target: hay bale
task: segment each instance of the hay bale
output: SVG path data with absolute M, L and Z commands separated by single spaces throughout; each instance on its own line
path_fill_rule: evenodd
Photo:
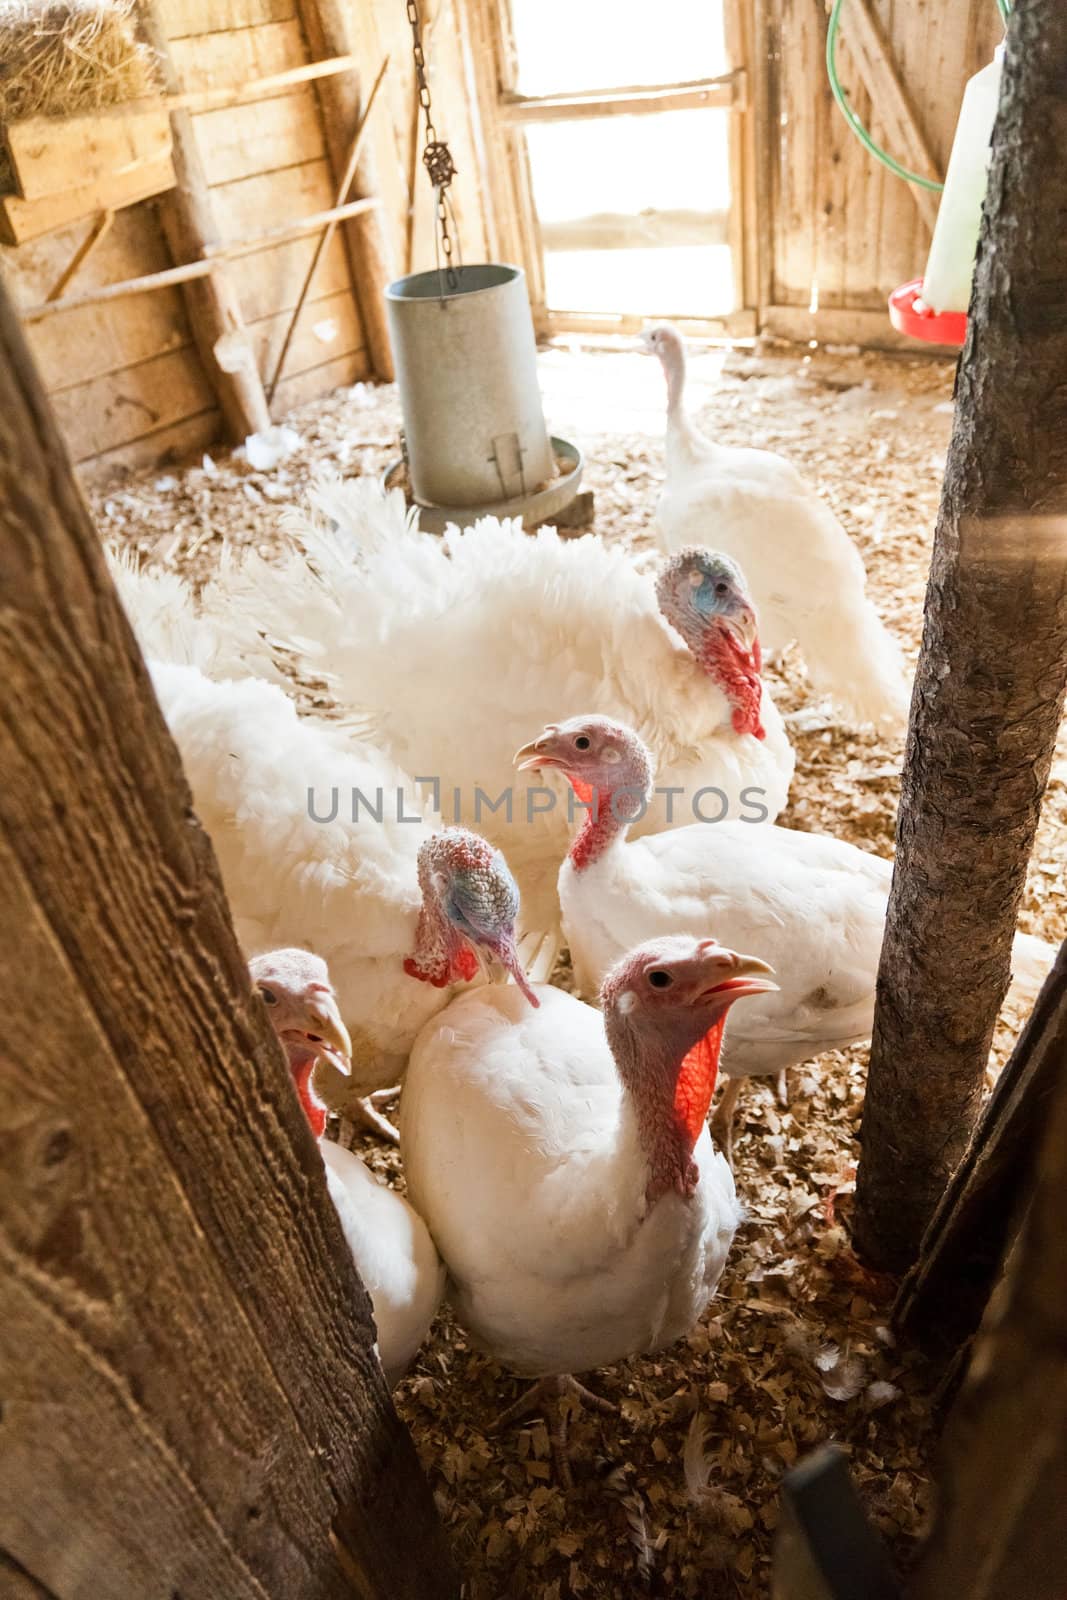
M 0 0 L 0 126 L 37 115 L 61 116 L 88 112 L 160 92 L 160 81 L 156 53 L 138 38 L 133 0 Z M 0 192 L 9 192 L 14 184 L 5 148 L 0 144 Z

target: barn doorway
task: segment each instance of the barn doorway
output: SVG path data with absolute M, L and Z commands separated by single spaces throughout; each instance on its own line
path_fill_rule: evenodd
M 539 322 L 552 331 L 624 328 L 649 316 L 715 324 L 723 331 L 744 333 L 745 308 L 755 303 L 745 282 L 743 117 L 747 109 L 742 10 L 731 0 L 657 0 L 652 26 L 646 0 L 618 0 L 608 9 L 587 0 L 513 0 L 498 9 L 497 95 L 487 110 L 508 134 L 516 206 L 524 218 L 523 241 L 534 306 Z

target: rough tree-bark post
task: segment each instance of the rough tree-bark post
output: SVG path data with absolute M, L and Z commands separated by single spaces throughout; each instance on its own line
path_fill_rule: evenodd
M 325 1189 L 322 1163 L 237 945 L 210 843 L 192 813 L 189 790 L 9 299 L 0 287 L 0 923 L 5 935 L 0 994 L 0 1592 L 52 1600 L 451 1600 L 455 1593 L 431 1497 L 374 1355 L 371 1311 Z
M 956 412 L 932 560 L 898 816 L 896 864 L 883 947 L 857 1186 L 856 1245 L 874 1264 L 900 1270 L 915 1259 L 922 1234 L 973 1127 L 989 1045 L 1009 974 L 1012 932 L 1063 705 L 1067 658 L 1067 160 L 1067 9 L 1061 0 L 1019 0 L 1013 11 L 971 309 L 970 330 L 959 373 Z

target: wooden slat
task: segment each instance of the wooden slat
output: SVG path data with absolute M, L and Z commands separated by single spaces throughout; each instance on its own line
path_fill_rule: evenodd
M 806 344 L 813 339 L 825 344 L 856 345 L 867 348 L 904 351 L 914 355 L 959 356 L 955 347 L 922 344 L 896 332 L 889 320 L 887 310 L 853 310 L 831 307 L 812 314 L 806 307 L 798 305 L 773 305 L 762 309 L 759 332 L 771 337 L 798 344 Z
M 163 289 L 176 284 L 190 285 L 209 281 L 216 287 L 218 270 L 231 259 L 250 254 L 305 233 L 314 234 L 331 221 L 351 218 L 376 208 L 378 202 L 371 200 L 358 200 L 314 214 L 248 238 L 237 239 L 228 244 L 211 247 L 199 256 L 178 266 L 69 295 L 55 301 L 48 300 L 21 309 L 24 321 L 33 322 L 93 304 L 108 303 Z M 237 325 L 236 315 L 223 331 L 228 336 Z
M 270 174 L 257 175 L 214 189 L 213 196 L 222 243 L 264 232 L 268 226 L 303 218 L 331 207 L 333 202 L 333 185 L 328 162 L 322 158 Z
M 153 430 L 126 444 L 78 463 L 78 478 L 87 485 L 105 484 L 126 474 L 182 462 L 188 459 L 199 460 L 202 454 L 223 437 L 223 423 L 220 410 L 213 408 L 159 429 Z
M 298 67 L 307 60 L 307 50 L 299 22 L 295 18 L 289 21 L 224 31 L 191 38 L 171 40 L 171 55 L 181 83 L 188 90 L 225 88 Z
M 850 0 L 846 24 L 842 33 L 873 103 L 877 104 L 880 116 L 887 127 L 898 161 L 923 176 L 940 179 L 936 158 L 895 63 L 889 42 L 868 0 Z M 916 184 L 908 184 L 908 189 L 917 208 L 931 230 L 936 222 L 939 201 L 937 194 Z
M 71 312 L 62 318 L 33 324 L 29 330 L 30 342 L 44 381 L 53 395 L 103 376 L 117 374 L 155 356 L 175 352 L 190 342 L 190 331 L 178 291 L 172 290 L 141 298 L 135 305 L 89 307 Z
M 168 39 L 174 41 L 189 37 L 229 31 L 288 21 L 296 15 L 295 0 L 162 0 L 161 9 Z
M 208 184 L 214 187 L 325 157 L 323 130 L 313 90 L 309 86 L 298 92 L 230 110 L 222 110 L 196 115 L 195 126 L 202 151 Z
M 314 235 L 303 239 L 238 259 L 229 266 L 228 271 L 249 322 L 258 321 L 294 307 L 315 247 Z M 323 295 L 351 288 L 347 259 L 341 241 L 336 238 L 323 256 L 316 277 L 317 291 Z
M 289 377 L 363 350 L 363 335 L 357 307 L 349 287 L 339 292 L 308 301 L 303 308 L 298 326 L 287 355 L 285 371 Z M 284 311 L 248 326 L 261 374 L 268 380 L 272 374 L 293 313 Z
M 97 181 L 31 201 L 13 195 L 0 198 L 0 243 L 20 244 L 69 226 L 102 210 L 127 207 L 171 188 L 175 182 L 173 164 L 169 154 L 158 161 L 140 166 L 124 174 L 108 174 Z
M 49 390 L 63 389 L 130 366 L 189 343 L 190 332 L 179 295 L 173 289 L 144 297 L 138 305 L 87 307 L 35 324 L 30 332 L 31 346 Z M 168 265 L 169 257 L 153 208 L 137 207 L 117 214 L 112 228 L 86 266 L 76 285 L 79 290 L 121 279 L 135 273 L 156 271 Z M 25 305 L 42 301 L 88 228 L 86 224 L 13 251 L 4 263 L 10 284 Z
M 153 110 L 110 119 L 96 114 L 66 118 L 34 118 L 5 125 L 4 134 L 18 190 L 24 200 L 36 200 L 68 191 L 75 177 L 78 187 L 127 176 L 148 164 L 157 167 L 168 157 L 171 147 L 170 121 L 165 112 Z
M 56 414 L 73 456 L 78 460 L 99 454 L 164 426 L 213 407 L 216 400 L 192 345 L 151 359 L 119 373 L 110 374 L 53 396 Z
M 744 101 L 744 74 L 739 70 L 719 78 L 666 86 L 640 86 L 628 89 L 531 97 L 508 93 L 500 96 L 499 115 L 503 122 L 513 124 L 569 121 L 618 115 L 642 115 L 682 109 L 731 108 Z
M 365 351 L 356 351 L 280 381 L 272 407 L 274 417 L 281 417 L 294 408 L 318 397 L 329 394 L 338 388 L 372 376 L 368 358 Z

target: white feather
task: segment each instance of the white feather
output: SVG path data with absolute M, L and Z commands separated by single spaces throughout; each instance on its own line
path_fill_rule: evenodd
M 513 989 L 489 988 L 459 998 L 421 1033 L 412 1054 L 401 1110 L 401 1145 L 410 1196 L 428 1224 L 449 1271 L 451 1297 L 463 1324 L 507 1366 L 529 1376 L 577 1372 L 663 1347 L 691 1330 L 720 1277 L 740 1215 L 732 1175 L 704 1129 L 693 1153 L 701 1176 L 691 1199 L 670 1191 L 649 1206 L 645 1197 L 649 1173 L 630 1100 L 623 1091 L 598 1012 L 558 989 L 542 988 L 536 1012 Z
M 742 565 L 759 615 L 762 643 L 772 653 L 797 640 L 815 688 L 830 694 L 843 711 L 860 723 L 872 722 L 896 733 L 906 725 L 909 691 L 900 651 L 866 593 L 866 575 L 861 557 L 834 513 L 787 460 L 769 451 L 720 445 L 698 433 L 681 405 L 668 414 L 666 441 L 667 478 L 655 512 L 664 548 L 670 551 L 696 543 L 726 552 Z

